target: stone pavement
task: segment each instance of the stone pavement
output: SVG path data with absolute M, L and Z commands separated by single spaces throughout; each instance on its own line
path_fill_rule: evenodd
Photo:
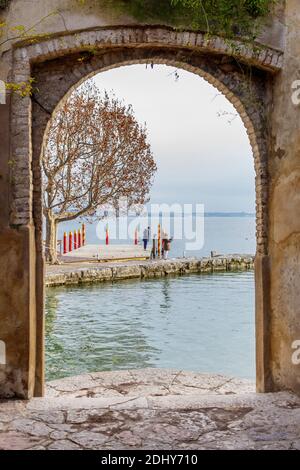
M 93 261 L 98 260 L 103 261 L 145 259 L 149 259 L 151 254 L 151 250 L 149 247 L 146 251 L 140 244 L 136 245 L 133 244 L 129 245 L 102 245 L 88 244 L 61 256 L 61 260 L 65 263 L 83 260 L 88 262 L 88 260 Z
M 248 381 L 221 376 L 168 370 L 148 369 L 144 370 L 96 373 L 55 381 L 48 384 L 47 396 L 43 399 L 34 399 L 30 402 L 14 401 L 2 401 L 0 405 L 0 449 L 8 450 L 59 449 L 95 449 L 99 450 L 156 449 L 168 450 L 205 449 L 300 449 L 300 398 L 287 392 L 272 394 L 255 394 L 253 384 Z

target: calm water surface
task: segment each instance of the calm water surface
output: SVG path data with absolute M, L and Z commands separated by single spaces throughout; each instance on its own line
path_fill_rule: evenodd
M 255 374 L 254 341 L 254 276 L 252 272 L 196 275 L 155 280 L 135 281 L 124 281 L 113 284 L 108 283 L 82 287 L 52 288 L 47 290 L 46 321 L 46 356 L 48 380 L 93 371 L 104 371 L 133 368 L 160 367 L 219 373 L 254 379 Z
M 204 246 L 200 249 L 190 251 L 186 251 L 186 240 L 174 240 L 172 246 L 171 255 L 175 257 L 181 257 L 185 251 L 187 256 L 194 256 L 201 257 L 209 255 L 211 251 L 216 251 L 223 254 L 230 253 L 243 253 L 254 254 L 256 249 L 255 226 L 255 217 L 205 217 L 204 222 Z M 103 239 L 99 240 L 96 233 L 97 225 L 97 220 L 95 223 L 86 223 L 86 235 L 88 244 L 104 244 L 105 232 L 102 233 Z M 58 234 L 58 238 L 62 240 L 64 231 L 77 230 L 80 226 L 78 222 L 67 222 L 59 225 Z M 124 243 L 133 244 L 133 240 L 111 240 L 112 244 Z

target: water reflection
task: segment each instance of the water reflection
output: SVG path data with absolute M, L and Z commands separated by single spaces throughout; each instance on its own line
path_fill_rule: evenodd
M 161 309 L 167 313 L 170 310 L 171 306 L 170 285 L 170 281 L 169 279 L 165 279 L 164 282 L 161 283 L 162 294 L 162 298 Z
M 150 345 L 144 332 L 145 326 L 144 317 L 140 309 L 131 302 L 130 296 L 123 300 L 118 295 L 113 299 L 111 293 L 112 286 L 102 286 L 67 288 L 52 288 L 47 290 L 46 317 L 46 348 L 47 378 L 50 379 L 79 374 L 88 371 L 100 371 L 140 367 L 154 367 L 153 359 L 159 354 L 159 349 Z M 118 286 L 112 288 L 119 291 Z
M 220 373 L 252 378 L 255 374 L 254 369 L 254 290 L 253 273 L 222 273 L 214 275 L 198 275 L 142 281 L 124 281 L 113 285 L 109 283 L 90 286 L 47 289 L 46 316 L 46 366 L 48 380 L 91 371 L 100 371 L 132 368 L 161 367 Z

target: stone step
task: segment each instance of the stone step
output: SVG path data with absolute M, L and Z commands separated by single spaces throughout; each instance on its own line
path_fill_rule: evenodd
M 10 400 L 1 404 L 0 421 L 0 449 L 9 450 L 29 449 L 34 450 L 88 450 L 177 449 L 300 449 L 299 431 L 300 427 L 300 398 L 286 392 L 267 394 L 254 394 L 254 384 L 250 381 L 217 375 L 159 369 L 146 369 L 95 373 L 53 381 L 48 384 L 48 397 L 33 399 L 29 402 Z
M 288 392 L 278 392 L 280 393 L 261 394 L 251 393 L 247 394 L 217 395 L 213 393 L 207 394 L 177 395 L 155 396 L 144 396 L 140 395 L 120 398 L 114 396 L 99 398 L 89 398 L 85 397 L 77 398 L 64 397 L 52 398 L 35 398 L 30 401 L 27 406 L 27 411 L 82 410 L 89 410 L 93 409 L 102 410 L 128 410 L 132 409 L 173 410 L 195 410 L 193 411 L 214 408 L 218 409 L 243 408 L 263 408 L 266 406 L 270 407 L 276 403 L 276 407 L 280 403 L 282 407 L 287 406 L 292 402 L 298 403 L 300 409 L 300 401 L 293 395 Z

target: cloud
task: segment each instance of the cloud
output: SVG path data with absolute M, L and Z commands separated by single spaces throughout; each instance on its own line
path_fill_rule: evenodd
M 203 202 L 208 210 L 223 211 L 241 210 L 253 211 L 255 199 L 254 167 L 250 144 L 243 123 L 233 107 L 224 96 L 199 76 L 179 69 L 179 81 L 174 80 L 174 67 L 158 65 L 152 69 L 143 65 L 131 65 L 101 73 L 94 79 L 100 88 L 114 91 L 117 96 L 132 104 L 138 120 L 147 123 L 151 145 L 159 168 L 151 194 L 152 200 L 156 202 Z M 219 114 L 228 113 L 218 118 Z

